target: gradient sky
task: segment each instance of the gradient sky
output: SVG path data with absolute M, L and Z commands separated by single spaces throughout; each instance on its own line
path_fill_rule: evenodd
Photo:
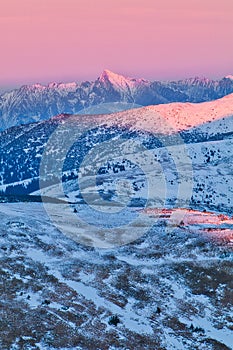
M 94 79 L 99 76 L 104 68 L 130 76 L 152 79 L 174 79 L 199 75 L 210 77 L 219 77 L 233 73 L 233 0 L 76 0 L 0 0 L 0 48 L 1 52 L 0 77 L 0 87 L 34 82 L 65 81 L 78 81 L 86 79 Z

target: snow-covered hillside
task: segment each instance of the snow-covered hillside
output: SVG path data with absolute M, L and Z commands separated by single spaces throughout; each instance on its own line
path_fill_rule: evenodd
M 1 260 L 0 345 L 2 350 L 17 349 L 43 350 L 54 349 L 80 349 L 179 350 L 232 350 L 232 331 L 233 325 L 232 302 L 232 262 L 233 224 L 229 217 L 195 211 L 186 211 L 183 222 L 175 222 L 171 218 L 172 211 L 164 210 L 160 212 L 151 210 L 143 214 L 149 216 L 157 223 L 143 237 L 124 247 L 104 250 L 89 248 L 74 242 L 53 227 L 40 203 L 25 203 L 9 204 L 0 204 L 0 256 Z M 172 233 L 168 234 L 164 229 L 165 225 L 173 227 Z
M 156 163 L 160 162 L 167 177 L 166 186 L 170 196 L 174 199 L 180 182 L 187 182 L 186 172 L 194 186 L 193 192 L 190 196 L 193 202 L 211 206 L 222 205 L 223 210 L 232 210 L 232 177 L 230 164 L 232 163 L 233 101 L 233 93 L 218 100 L 197 104 L 183 103 L 174 103 L 166 105 L 150 106 L 121 112 L 108 115 L 78 116 L 61 115 L 53 118 L 51 120 L 9 129 L 1 134 L 1 155 L 0 190 L 5 194 L 20 194 L 31 193 L 38 190 L 39 166 L 46 143 L 52 137 L 53 143 L 52 148 L 56 149 L 55 159 L 53 155 L 49 162 L 50 173 L 56 175 L 57 171 L 57 160 L 61 158 L 68 141 L 77 130 L 79 134 L 79 139 L 75 141 L 67 155 L 63 171 L 63 180 L 74 180 L 78 173 L 80 165 L 86 155 L 104 142 L 108 142 L 109 157 L 114 153 L 114 149 L 120 153 L 119 143 L 121 139 L 137 141 L 143 147 L 142 156 L 146 148 L 147 155 L 145 159 L 146 173 L 143 178 L 139 173 L 134 185 L 135 189 L 140 187 L 146 176 L 150 175 L 152 183 L 162 179 L 153 175 Z M 111 181 L 115 182 L 119 176 L 128 178 L 134 174 L 134 168 L 122 166 L 119 162 L 124 161 L 124 150 L 119 158 L 117 167 L 126 170 L 114 173 L 115 164 L 101 163 L 101 152 L 106 152 L 106 147 L 99 151 L 100 162 L 98 166 L 105 172 L 105 182 Z M 71 181 L 71 190 L 79 196 L 78 187 L 74 188 Z M 104 187 L 99 183 L 99 190 L 104 191 Z M 111 184 L 107 191 L 114 191 Z M 67 195 L 74 200 L 73 195 Z M 176 157 L 177 163 L 173 164 Z M 189 171 L 186 167 L 189 163 Z M 146 195 L 141 193 L 144 199 Z M 138 190 L 135 196 L 139 195 Z M 60 154 L 57 159 L 56 154 Z

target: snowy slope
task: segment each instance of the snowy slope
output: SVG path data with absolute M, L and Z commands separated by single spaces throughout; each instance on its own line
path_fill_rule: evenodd
M 129 245 L 119 248 L 103 250 L 90 248 L 77 244 L 55 229 L 47 217 L 40 203 L 0 204 L 0 229 L 2 233 L 0 240 L 1 273 L 1 309 L 0 345 L 2 350 L 26 348 L 31 349 L 93 349 L 93 343 L 95 349 L 120 349 L 203 350 L 232 349 L 232 329 L 233 325 L 232 302 L 232 245 L 233 241 L 232 220 L 226 217 L 196 211 L 186 211 L 183 226 L 170 220 L 172 212 L 164 210 L 160 214 L 156 211 L 149 211 L 143 215 L 150 215 L 152 219 L 159 215 L 161 220 L 141 238 Z M 109 324 L 112 315 L 117 315 L 119 322 L 116 326 Z M 164 231 L 165 223 L 174 227 L 172 234 L 168 234 Z
M 159 162 L 163 168 L 162 174 L 166 175 L 167 200 L 174 203 L 180 183 L 193 185 L 193 191 L 190 195 L 191 205 L 195 206 L 201 204 L 205 207 L 228 212 L 232 210 L 232 190 L 233 186 L 231 168 L 232 161 L 233 105 L 233 94 L 214 101 L 196 104 L 184 103 L 174 103 L 166 105 L 150 106 L 107 115 L 79 116 L 60 115 L 47 121 L 10 129 L 1 134 L 1 155 L 0 190 L 5 194 L 26 194 L 38 191 L 39 187 L 39 166 L 45 146 L 51 135 L 55 135 L 57 127 L 59 137 L 55 137 L 53 147 L 56 151 L 48 163 L 49 171 L 55 178 L 57 173 L 57 161 L 60 159 L 65 146 L 75 128 L 81 133 L 80 139 L 75 143 L 68 153 L 63 172 L 63 180 L 67 185 L 66 195 L 72 201 L 76 201 L 80 194 L 76 179 L 82 159 L 93 149 L 105 142 L 110 142 L 108 147 L 98 151 L 100 161 L 98 166 L 102 172 L 99 176 L 99 189 L 105 197 L 115 200 L 115 187 L 119 179 L 132 179 L 133 193 L 133 203 L 145 201 L 146 195 L 145 182 L 149 175 L 152 187 L 159 188 L 159 182 L 163 181 L 157 170 L 157 176 L 153 176 Z M 144 171 L 137 169 L 131 165 L 127 166 L 124 160 L 124 149 L 119 159 L 115 159 L 115 163 L 110 161 L 104 164 L 100 156 L 108 151 L 110 157 L 115 151 L 120 153 L 119 143 L 122 138 L 134 140 L 148 150 L 137 153 L 144 161 Z M 84 177 L 83 185 L 88 193 L 92 193 L 91 177 L 87 182 Z M 154 194 L 152 200 L 153 206 L 160 201 L 160 197 Z M 82 128 L 90 128 L 89 133 L 82 132 Z M 186 200 L 181 205 L 190 205 Z M 125 169 L 120 171 L 113 169 Z M 74 129 L 69 126 L 74 125 Z
M 93 349 L 166 350 L 231 350 L 233 341 L 232 282 L 233 222 L 232 218 L 233 198 L 233 94 L 215 101 L 195 104 L 181 103 L 145 107 L 107 115 L 60 115 L 49 120 L 8 129 L 0 134 L 0 183 L 0 189 L 8 194 L 32 193 L 38 189 L 39 166 L 45 147 L 52 158 L 48 158 L 48 171 L 55 175 L 64 147 L 76 129 L 84 131 L 68 152 L 63 170 L 63 203 L 48 203 L 51 212 L 45 211 L 46 203 L 0 203 L 0 349 L 5 350 Z M 94 204 L 98 203 L 93 195 L 96 190 L 105 201 L 99 211 L 93 211 L 83 198 L 91 197 Z M 47 181 L 44 185 L 46 194 L 54 198 L 61 196 L 56 182 Z M 135 152 L 123 147 L 126 141 L 134 141 L 143 146 Z M 99 171 L 94 179 L 90 169 L 93 164 L 99 165 Z M 82 159 L 91 154 L 91 163 L 86 166 Z M 50 149 L 48 139 L 59 132 Z M 163 179 L 165 184 L 166 199 L 163 203 Z M 117 317 L 118 324 L 114 326 L 111 322 L 113 316 Z M 184 189 L 184 195 L 178 195 L 179 185 Z M 154 191 L 147 192 L 148 180 Z M 119 81 L 119 92 L 125 82 Z M 140 160 L 142 167 L 137 166 L 136 160 Z M 8 197 L 0 197 L 5 202 Z

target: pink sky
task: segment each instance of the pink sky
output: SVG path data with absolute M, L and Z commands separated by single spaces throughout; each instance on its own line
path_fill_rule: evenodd
M 143 77 L 150 79 L 173 79 L 200 75 L 210 77 L 219 77 L 233 73 L 233 0 L 76 0 L 0 0 L 0 46 L 1 50 L 0 79 L 0 86 L 36 82 L 63 81 L 79 81 L 85 79 L 95 79 L 101 73 L 104 68 L 130 76 Z

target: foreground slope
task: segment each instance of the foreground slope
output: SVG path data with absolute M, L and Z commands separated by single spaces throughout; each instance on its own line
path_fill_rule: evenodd
M 233 222 L 229 217 L 195 211 L 186 211 L 184 224 L 176 224 L 170 219 L 171 211 L 163 211 L 162 215 L 154 210 L 146 213 L 153 218 L 159 215 L 160 219 L 145 235 L 136 241 L 120 248 L 103 250 L 91 248 L 75 243 L 53 227 L 40 203 L 28 203 L 0 204 L 0 227 L 1 289 L 0 312 L 1 319 L 0 336 L 0 345 L 2 350 L 15 349 L 45 350 L 50 349 L 114 349 L 209 350 L 227 350 L 232 349 L 233 316 L 232 312 L 233 288 L 232 264 Z M 174 228 L 170 235 L 164 230 L 165 226 Z M 113 315 L 120 322 L 115 325 L 110 322 Z

